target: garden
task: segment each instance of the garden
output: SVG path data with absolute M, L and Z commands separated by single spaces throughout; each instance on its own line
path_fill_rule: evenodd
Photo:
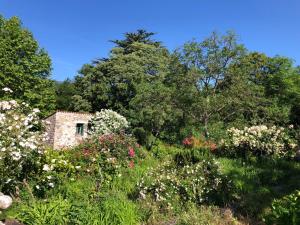
M 300 67 L 293 64 L 293 60 L 280 56 L 271 57 L 259 52 L 252 52 L 238 42 L 237 36 L 232 31 L 220 36 L 216 31 L 202 41 L 192 40 L 172 52 L 159 41 L 153 39 L 154 33 L 143 30 L 126 33 L 123 39 L 111 41 L 114 45 L 107 57 L 94 60 L 89 64 L 84 64 L 73 79 L 57 82 L 50 79 L 51 61 L 49 56 L 17 18 L 6 19 L 0 15 L 0 224 L 43 225 L 133 225 L 137 224 L 152 225 L 253 225 L 300 225 Z M 94 113 L 89 123 L 88 137 L 75 146 L 67 146 L 62 149 L 54 149 L 46 144 L 47 138 L 45 118 L 57 110 Z
M 183 139 L 181 144 L 171 145 L 159 140 L 155 142 L 150 150 L 140 145 L 132 134 L 126 118 L 110 110 L 102 110 L 94 115 L 90 122 L 92 127 L 89 137 L 77 146 L 59 151 L 48 148 L 43 145 L 46 135 L 42 131 L 43 124 L 36 115 L 40 110 L 30 108 L 25 102 L 20 104 L 13 100 L 1 101 L 1 153 L 1 182 L 0 187 L 3 194 L 11 196 L 13 200 L 11 207 L 5 206 L 5 199 L 1 201 L 1 218 L 10 221 L 16 220 L 24 224 L 32 225 L 45 224 L 166 224 L 300 224 L 300 183 L 299 178 L 300 164 L 296 159 L 296 130 L 291 126 L 287 128 L 263 125 L 242 128 L 229 128 L 224 138 L 218 142 L 194 134 Z

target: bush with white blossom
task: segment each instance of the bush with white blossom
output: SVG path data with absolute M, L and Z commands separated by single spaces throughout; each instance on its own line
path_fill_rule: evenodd
M 35 177 L 35 185 L 33 189 L 35 194 L 42 197 L 44 196 L 47 190 L 54 188 L 61 184 L 66 180 L 75 180 L 75 175 L 81 171 L 81 166 L 70 161 L 67 156 L 68 152 L 62 151 L 57 151 L 52 149 L 48 149 L 44 151 L 44 155 L 41 159 L 39 171 L 39 176 Z
M 89 133 L 90 134 L 103 135 L 115 133 L 119 133 L 124 130 L 128 128 L 129 124 L 125 117 L 112 110 L 108 109 L 103 109 L 99 112 L 96 112 L 94 116 L 92 118 L 90 122 L 91 127 Z
M 230 150 L 244 152 L 244 153 L 249 152 L 255 155 L 271 155 L 282 156 L 293 155 L 297 146 L 294 141 L 289 135 L 287 129 L 281 127 L 271 126 L 273 127 L 268 127 L 264 125 L 258 125 L 256 126 L 246 127 L 243 129 L 238 129 L 233 127 L 227 130 L 228 135 L 228 139 L 225 143 L 225 147 Z M 292 130 L 292 127 L 288 128 Z
M 0 191 L 7 192 L 14 192 L 16 187 L 21 182 L 29 176 L 37 172 L 39 159 L 43 153 L 42 142 L 45 137 L 43 133 L 39 131 L 40 122 L 38 116 L 39 110 L 35 109 L 31 110 L 27 103 L 19 103 L 14 100 L 4 100 L 0 102 Z M 11 89 L 5 88 L 3 91 L 10 93 Z
M 226 195 L 225 190 L 228 190 L 230 182 L 221 172 L 217 163 L 213 158 L 209 159 L 203 159 L 196 163 L 189 163 L 182 166 L 177 166 L 171 161 L 167 161 L 158 167 L 150 169 L 140 181 L 137 185 L 138 194 L 140 199 L 151 199 L 158 203 L 163 207 L 172 208 L 175 201 L 182 203 L 192 202 L 198 204 L 203 204 L 208 202 L 217 200 L 221 195 Z

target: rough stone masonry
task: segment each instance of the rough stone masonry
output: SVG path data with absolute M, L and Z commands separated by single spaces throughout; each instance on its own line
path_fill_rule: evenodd
M 93 115 L 89 113 L 71 112 L 62 111 L 58 111 L 44 119 L 46 125 L 46 129 L 48 136 L 47 144 L 55 149 L 58 149 L 73 146 L 77 144 L 82 140 L 88 136 L 87 132 L 89 128 L 89 121 Z

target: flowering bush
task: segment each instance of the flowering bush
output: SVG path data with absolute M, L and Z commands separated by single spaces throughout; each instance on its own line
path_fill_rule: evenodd
M 188 164 L 181 167 L 176 167 L 172 161 L 168 161 L 157 168 L 149 170 L 137 185 L 138 186 L 139 196 L 141 199 L 152 198 L 154 201 L 162 203 L 163 206 L 172 207 L 172 203 L 175 201 L 186 202 L 190 201 L 199 204 L 212 200 L 212 193 L 214 193 L 214 197 L 216 197 L 222 192 L 224 187 L 227 183 L 224 176 L 220 172 L 217 163 L 212 159 L 205 160 L 202 160 L 194 164 Z
M 19 104 L 14 100 L 0 101 L 0 191 L 9 192 L 14 192 L 17 185 L 31 175 L 37 173 L 39 165 L 40 159 L 42 157 L 43 151 L 42 143 L 45 137 L 39 130 L 40 122 L 38 116 L 39 110 L 35 109 L 31 110 L 27 104 L 23 103 Z
M 43 196 L 47 190 L 51 189 L 60 184 L 67 179 L 74 179 L 75 174 L 81 170 L 81 166 L 77 164 L 73 163 L 68 159 L 65 151 L 58 151 L 50 149 L 44 151 L 44 155 L 41 159 L 39 170 L 39 176 L 37 176 L 35 182 L 36 184 L 34 188 L 35 193 L 39 195 L 39 196 Z
M 103 109 L 99 112 L 96 112 L 96 113 L 93 117 L 90 122 L 91 126 L 91 128 L 89 132 L 91 134 L 101 135 L 115 133 L 119 133 L 127 128 L 128 128 L 129 124 L 126 119 L 126 118 L 122 116 L 116 112 L 113 111 L 108 109 Z
M 296 148 L 296 144 L 294 142 L 290 137 L 287 132 L 283 127 L 275 127 L 277 126 L 268 127 L 264 125 L 257 126 L 247 127 L 241 130 L 233 127 L 227 130 L 229 138 L 224 144 L 227 149 L 231 149 L 235 151 L 245 152 L 248 151 L 256 155 L 271 155 L 284 156 L 290 153 Z
M 192 136 L 188 137 L 186 137 L 182 142 L 183 145 L 188 148 L 205 148 L 209 149 L 213 152 L 217 149 L 217 145 L 213 142 L 209 140 L 206 140 L 202 137 L 196 138 L 198 137 Z
M 134 167 L 135 160 L 136 156 L 140 154 L 139 150 L 139 146 L 134 138 L 124 134 L 106 134 L 99 136 L 93 136 L 83 142 L 83 143 L 76 147 L 75 160 L 83 163 L 87 168 L 83 168 L 90 173 L 95 173 L 95 175 L 100 175 L 101 180 L 106 183 L 108 183 L 116 176 L 120 176 L 120 168 L 130 168 Z

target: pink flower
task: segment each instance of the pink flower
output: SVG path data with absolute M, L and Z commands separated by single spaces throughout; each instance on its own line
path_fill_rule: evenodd
M 129 157 L 133 158 L 135 156 L 135 152 L 133 148 L 131 147 L 129 147 L 129 149 L 128 153 Z

